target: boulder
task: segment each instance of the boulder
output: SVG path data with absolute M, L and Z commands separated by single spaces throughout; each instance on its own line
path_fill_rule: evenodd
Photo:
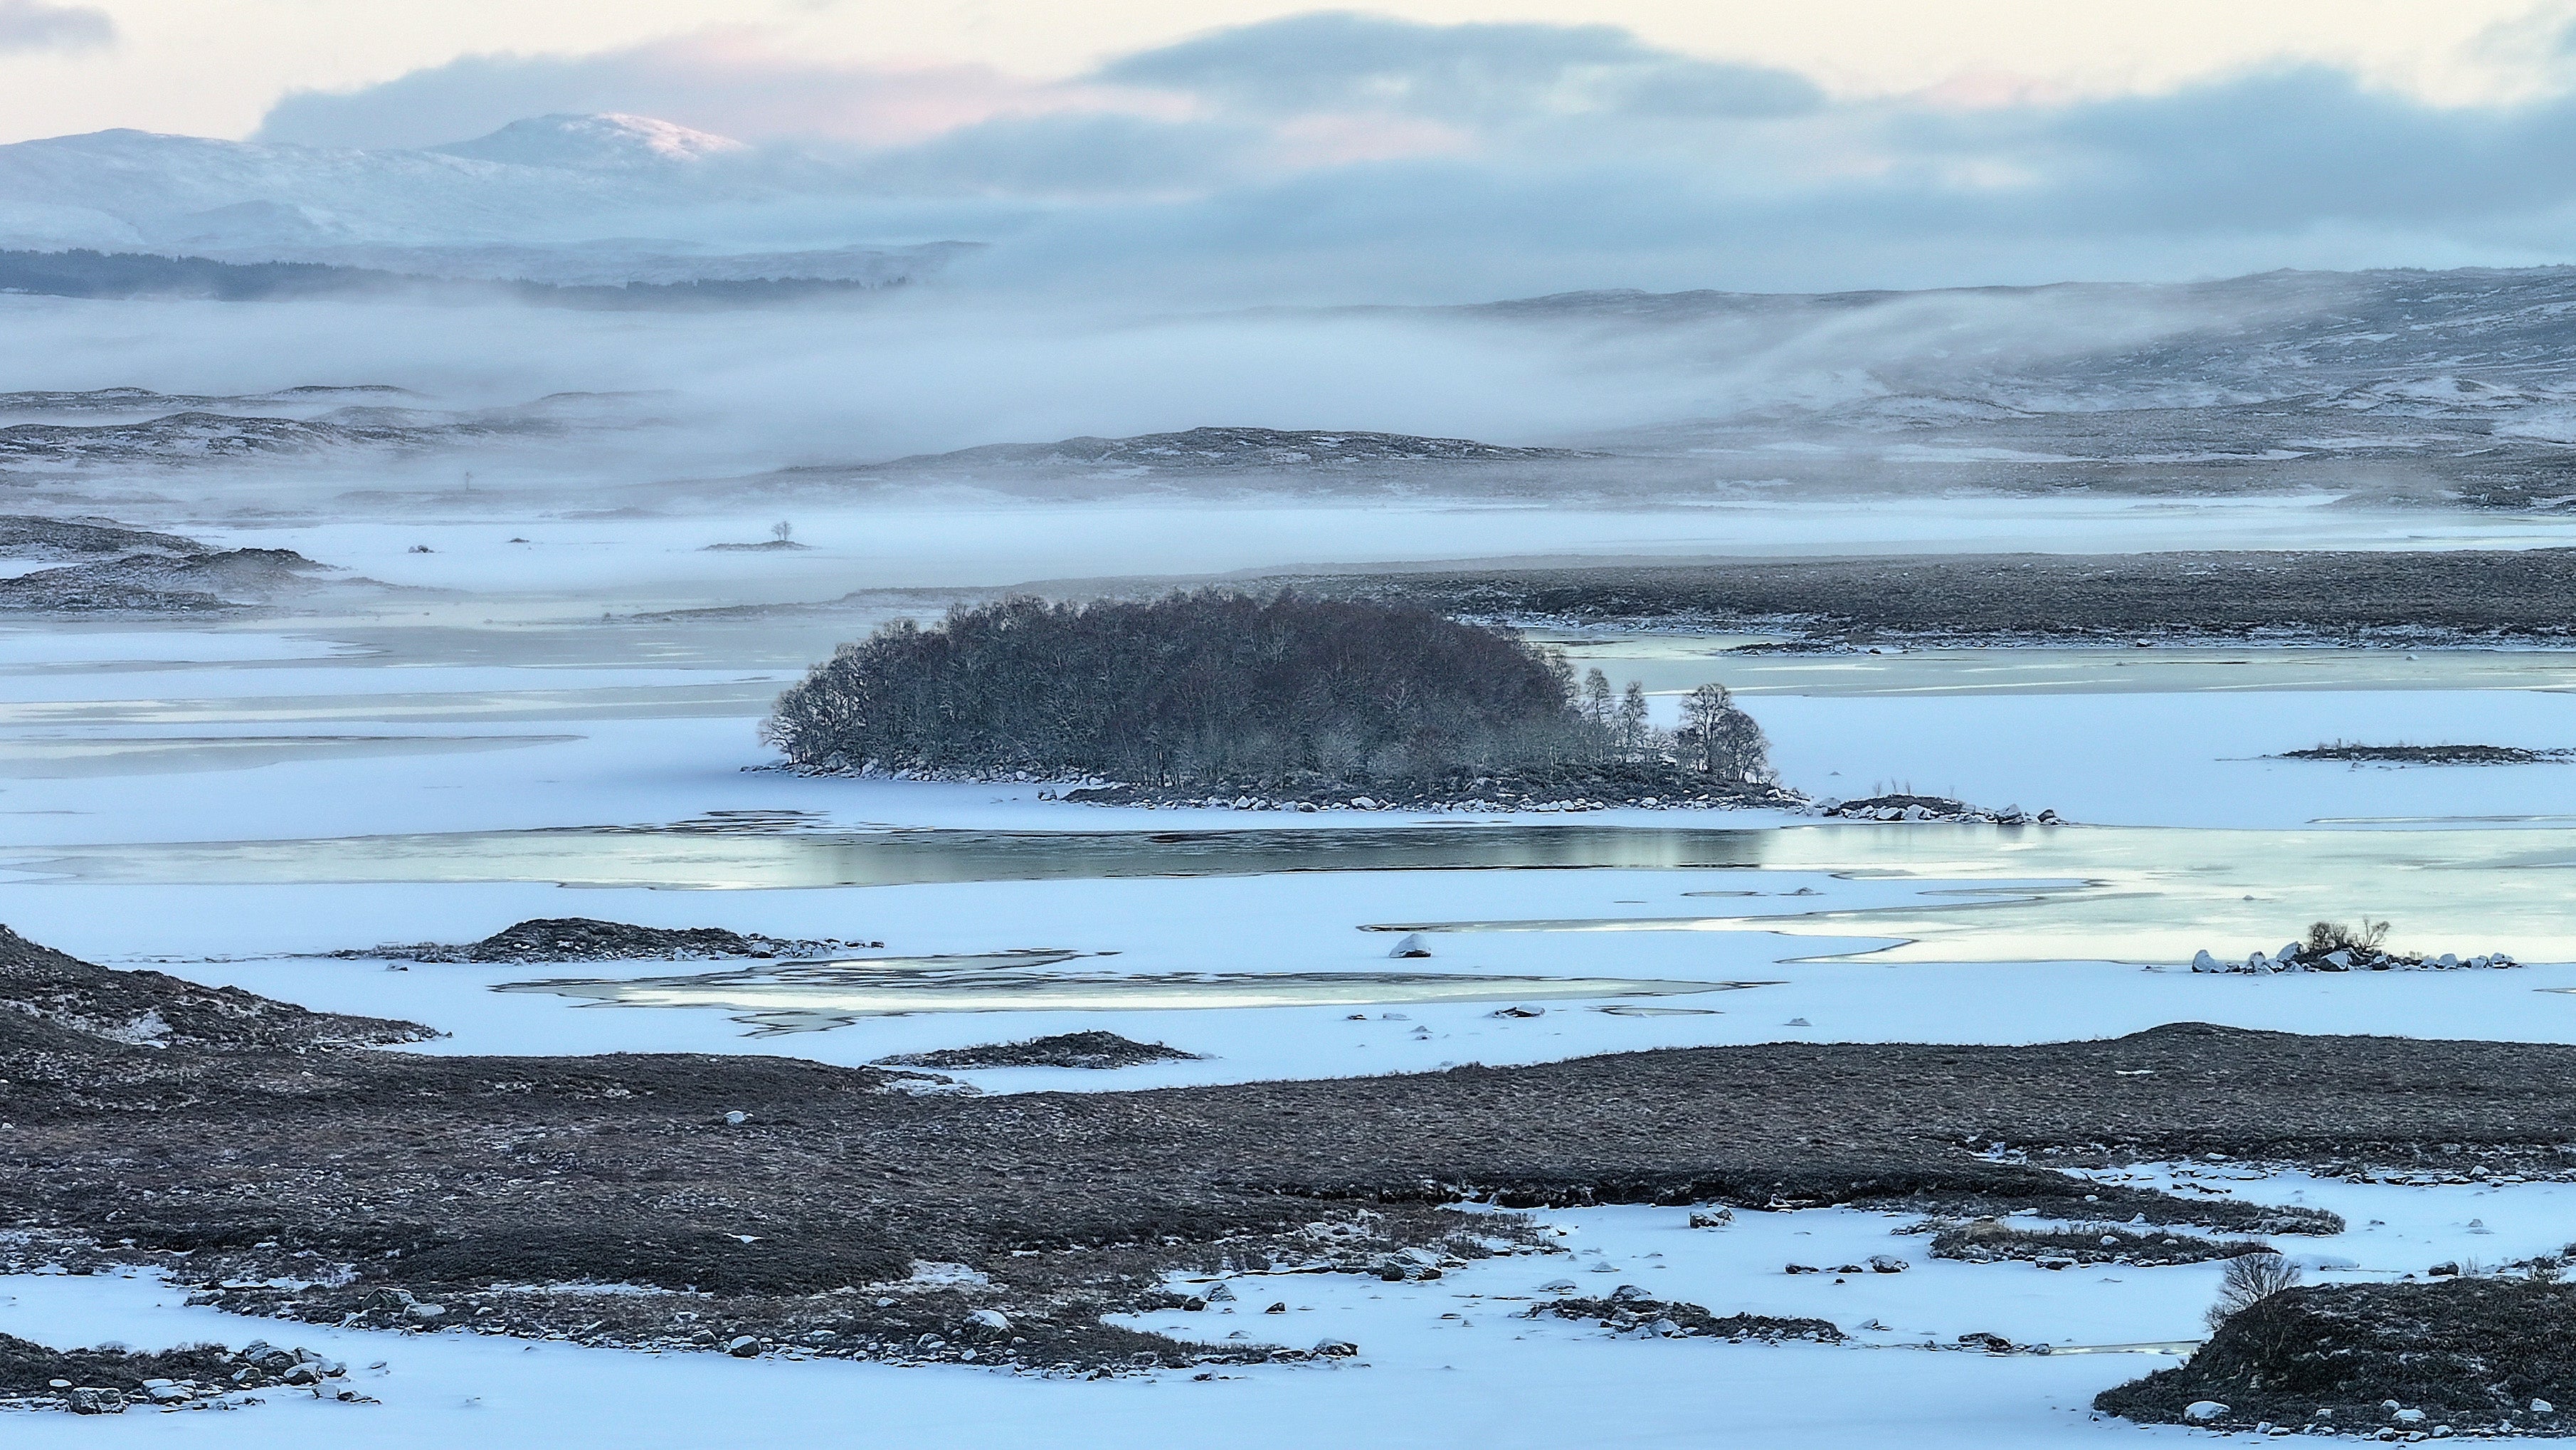
M 2183 1412 L 2185 1420 L 2197 1423 L 2205 1423 L 2222 1418 L 2229 1413 L 2229 1407 L 2221 1402 L 2202 1400 L 2186 1406 Z
M 121 1390 L 110 1387 L 74 1387 L 66 1393 L 67 1406 L 73 1413 L 86 1415 L 124 1412 L 127 1406 L 126 1398 Z
M 724 1348 L 725 1352 L 733 1357 L 750 1358 L 760 1356 L 764 1347 L 763 1343 L 757 1336 L 743 1335 L 726 1342 Z

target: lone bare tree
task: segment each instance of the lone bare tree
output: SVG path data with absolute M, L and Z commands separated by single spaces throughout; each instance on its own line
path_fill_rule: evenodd
M 1649 711 L 1646 694 L 1640 681 L 1630 680 L 1618 707 L 1617 736 L 1620 751 L 1632 753 L 1644 749 L 1650 741 Z
M 1698 686 L 1684 700 L 1684 725 L 1676 738 L 1693 757 L 1697 770 L 1726 780 L 1743 781 L 1757 780 L 1768 773 L 1768 742 L 1756 721 L 1734 704 L 1731 694 L 1723 685 L 1711 681 Z

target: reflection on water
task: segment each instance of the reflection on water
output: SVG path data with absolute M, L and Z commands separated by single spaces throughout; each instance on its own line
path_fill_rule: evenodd
M 2395 945 L 2437 953 L 2506 950 L 2526 961 L 2576 961 L 2576 830 L 2250 830 L 1839 823 L 1778 829 L 1477 825 L 1175 832 L 1025 833 L 907 830 L 852 834 L 804 829 L 586 830 L 55 849 L 10 863 L 13 870 L 76 880 L 131 882 L 524 882 L 707 889 L 1238 875 L 1306 871 L 1549 868 L 1804 872 L 1917 884 L 1906 905 L 1779 916 L 1726 914 L 1388 924 L 1391 930 L 1660 931 L 1767 929 L 1826 936 L 1906 938 L 1887 955 L 1897 960 L 2187 960 L 2203 946 L 2224 956 L 2278 947 L 2321 917 L 2391 919 Z
M 187 843 L 64 849 L 10 863 L 11 868 L 90 881 L 253 883 L 286 882 L 550 882 L 568 885 L 726 889 L 1174 876 L 1252 875 L 1294 871 L 1483 869 L 1748 867 L 1761 864 L 1763 832 L 1725 829 L 1637 829 L 1526 825 L 1075 833 L 902 830 L 836 833 L 806 829 L 746 829 L 739 820 L 663 827 L 493 832 L 253 842 Z
M 866 1017 L 937 1011 L 1058 1011 L 1192 1009 L 1664 997 L 1738 989 L 1767 983 L 1437 974 L 1424 972 L 1134 973 L 1046 970 L 1080 953 L 1038 951 L 976 956 L 890 958 L 770 964 L 691 974 L 622 978 L 555 978 L 498 985 L 497 991 L 553 994 L 599 1005 L 712 1008 L 727 1011 L 759 1035 L 826 1030 Z
M 575 741 L 582 737 L 563 734 L 516 735 L 283 735 L 67 737 L 17 739 L 0 744 L 0 779 L 60 779 L 250 769 L 291 761 L 385 758 L 504 750 Z
M 1896 938 L 1872 959 L 1903 961 L 2107 960 L 2159 964 L 2187 962 L 2202 947 L 2225 957 L 2289 942 L 2319 918 L 2391 920 L 2393 946 L 2435 953 L 2506 950 L 2526 961 L 2575 961 L 2576 831 L 2245 831 L 2168 828 L 2070 828 L 2051 831 L 1931 824 L 1771 831 L 1762 867 L 1825 871 L 1845 878 L 1923 881 L 1913 900 L 1896 906 L 1772 915 L 1691 915 L 1384 923 L 1370 930 L 1401 932 L 1480 931 L 1596 932 L 1770 930 L 1801 936 Z

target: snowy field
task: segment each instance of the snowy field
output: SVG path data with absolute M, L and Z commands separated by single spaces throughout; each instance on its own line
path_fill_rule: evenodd
M 224 530 L 224 543 L 286 546 L 424 591 L 370 611 L 243 624 L 0 630 L 0 922 L 77 955 L 440 1028 L 425 1053 L 758 1052 L 841 1063 L 1098 1028 L 1202 1056 L 1109 1072 L 1034 1067 L 954 1073 L 983 1092 L 1090 1091 L 1527 1063 L 1654 1047 L 1787 1041 L 2041 1043 L 2195 1020 L 2285 1030 L 2576 1042 L 2576 931 L 2563 908 L 2576 855 L 2576 765 L 2365 769 L 2271 758 L 2329 740 L 2576 747 L 2576 661 L 2543 652 L 2154 649 L 1726 657 L 1724 639 L 1587 637 L 1576 662 L 1645 681 L 1664 717 L 1703 679 L 1733 684 L 1771 735 L 1785 782 L 1820 797 L 1905 789 L 2062 813 L 2054 829 L 1831 823 L 1792 813 L 1617 811 L 1530 817 L 1097 809 L 1039 799 L 1043 785 L 799 779 L 770 770 L 756 727 L 769 699 L 868 613 L 636 619 L 663 610 L 830 599 L 850 589 L 1092 575 L 1169 563 L 1112 511 L 1069 533 L 1047 516 L 810 522 L 811 555 L 700 553 L 703 543 L 759 537 L 767 519 L 302 525 Z M 2044 1269 L 1931 1261 L 1906 1216 L 1812 1209 L 1692 1231 L 1680 1209 L 1547 1211 L 1564 1253 L 1487 1260 L 1428 1284 L 1315 1274 L 1236 1283 L 1237 1309 L 1288 1302 L 1283 1342 L 1352 1339 L 1355 1360 L 1073 1383 L 968 1369 L 634 1354 L 475 1336 L 292 1330 L 352 1366 L 378 1406 L 296 1402 L 117 1422 L 8 1416 L 7 1443 L 570 1444 L 614 1403 L 624 1443 L 1161 1445 L 1240 1444 L 2039 1446 L 2183 1439 L 2090 1416 L 2088 1400 L 2196 1340 L 2218 1267 Z M 2397 1187 L 2193 1164 L 2164 1170 L 2249 1199 L 2336 1209 L 2347 1233 L 2288 1242 L 2319 1281 L 2394 1279 L 2444 1259 L 2512 1260 L 2571 1237 L 2567 1185 Z M 528 916 L 570 916 L 884 942 L 825 972 L 697 962 L 491 967 L 319 956 L 391 942 L 470 941 Z M 2121 547 L 2211 542 L 2218 521 L 2140 507 L 1945 509 L 1941 515 L 1723 521 L 1739 549 L 1889 548 L 2033 546 L 2124 513 Z M 0 1330 L 56 1344 L 240 1342 L 281 1328 L 190 1308 L 152 1278 L 0 1279 Z M 1562 1277 L 1746 1312 L 1828 1318 L 1854 1337 L 1841 1347 L 1612 1339 L 1589 1324 L 1519 1317 Z M 2399 946 L 2520 955 L 2520 971 L 2215 978 L 2182 970 L 2192 950 L 2272 950 L 2318 916 L 2392 918 Z M 1329 558 L 1346 520 L 1211 509 L 1201 572 Z M 1526 549 L 1533 520 L 1504 510 L 1393 522 L 1380 558 Z M 1637 553 L 1709 547 L 1658 518 L 1549 517 L 1570 548 Z M 2398 548 L 2461 543 L 2458 529 L 2335 513 L 2334 541 Z M 1875 1252 L 1909 1260 L 1905 1274 L 1785 1276 L 1787 1262 L 1855 1263 Z M 1134 1321 L 1187 1340 L 1233 1332 L 1215 1311 Z M 2552 543 L 2555 527 L 2501 518 L 2471 528 L 2486 543 Z M 2061 1352 L 1988 1356 L 1956 1342 L 1979 1331 Z M 1076 954 L 1038 967 L 994 959 L 1038 948 Z M 1415 929 L 1430 957 L 1388 956 Z
M 1239 1326 L 1275 1342 L 1341 1339 L 1362 1347 L 1355 1360 L 1071 1382 L 969 1369 L 633 1353 L 462 1334 L 396 1335 L 291 1325 L 292 1341 L 345 1361 L 374 1406 L 331 1403 L 280 1390 L 254 1409 L 140 1415 L 105 1425 L 57 1415 L 11 1420 L 12 1445 L 272 1444 L 309 1437 L 347 1446 L 556 1445 L 582 1439 L 601 1405 L 620 1409 L 622 1445 L 692 1447 L 715 1443 L 1003 1444 L 1078 1447 L 1225 1442 L 1284 1447 L 1334 1443 L 1539 1447 L 1606 1438 L 1624 1445 L 1790 1444 L 1815 1447 L 2123 1445 L 2192 1435 L 2096 1418 L 2086 1406 L 2095 1392 L 2175 1361 L 2216 1289 L 2220 1265 L 2043 1267 L 1934 1260 L 1907 1216 L 1834 1209 L 1740 1214 L 1723 1229 L 1690 1229 L 1682 1209 L 1625 1207 L 1540 1213 L 1551 1252 L 1487 1259 L 1434 1281 L 1398 1284 L 1324 1273 L 1186 1280 L 1193 1294 L 1225 1283 L 1234 1302 L 1126 1321 L 1186 1341 L 1221 1342 Z M 2314 1282 L 2387 1282 L 2463 1256 L 2492 1262 L 2556 1248 L 2574 1204 L 2567 1184 L 2399 1188 L 2204 1165 L 2149 1165 L 2124 1176 L 2165 1186 L 2182 1178 L 2230 1195 L 2333 1209 L 2353 1226 L 2339 1235 L 2282 1240 Z M 153 1277 L 0 1277 L 0 1331 L 66 1342 L 158 1345 L 279 1330 L 188 1307 Z M 1829 1319 L 1851 1335 L 1844 1345 L 1729 1343 L 1610 1335 L 1595 1323 L 1527 1315 L 1565 1280 L 1596 1298 L 1623 1284 L 1718 1311 Z M 1841 1265 L 1875 1256 L 1904 1261 L 1902 1273 L 1789 1274 L 1787 1264 Z M 1991 1354 L 1959 1345 L 1960 1334 L 1991 1334 L 2046 1353 Z

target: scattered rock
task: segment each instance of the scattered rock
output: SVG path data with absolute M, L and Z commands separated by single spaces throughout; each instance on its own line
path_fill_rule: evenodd
M 2016 1347 L 2007 1338 L 1990 1332 L 1971 1332 L 1957 1337 L 1957 1343 L 1968 1348 L 1979 1349 L 1995 1354 L 2008 1354 Z
M 2242 974 L 2323 973 L 2508 969 L 2521 965 L 2511 955 L 2499 951 L 2465 958 L 2449 953 L 2430 957 L 2416 953 L 2397 953 L 2359 944 L 2319 953 L 2292 942 L 2273 955 L 2257 950 L 2242 960 L 2219 958 L 2205 949 L 2196 953 L 2190 968 L 2193 973 Z
M 1821 1343 L 1841 1343 L 1845 1337 L 1837 1327 L 1825 1320 L 1738 1314 L 1719 1318 L 1700 1305 L 1676 1301 L 1663 1301 L 1634 1286 L 1623 1286 L 1607 1298 L 1565 1298 L 1527 1310 L 1529 1317 L 1551 1314 L 1565 1318 L 1596 1320 L 1614 1333 L 1644 1333 L 1664 1337 L 1689 1337 L 1771 1342 L 1799 1340 Z
M 2053 809 L 2031 814 L 2014 805 L 1990 810 L 1949 798 L 1908 794 L 1885 794 L 1851 801 L 1828 799 L 1814 803 L 1814 813 L 1827 818 L 1887 823 L 1926 822 L 2057 825 L 2063 822 Z
M 2562 761 L 2576 755 L 2576 749 L 2542 749 L 2470 744 L 2419 746 L 2405 745 L 2377 746 L 2337 743 L 2286 752 L 2274 758 L 2393 765 L 2519 765 Z
M 1014 1043 L 958 1048 L 890 1056 L 878 1059 L 878 1065 L 950 1070 L 1039 1066 L 1105 1070 L 1154 1062 L 1201 1060 L 1200 1055 L 1162 1045 L 1139 1043 L 1107 1031 L 1094 1030 L 1043 1037 Z
M 330 955 L 351 958 L 387 958 L 420 962 L 494 963 L 549 963 L 620 960 L 822 957 L 859 947 L 877 948 L 881 943 L 829 939 L 791 940 L 714 928 L 671 929 L 648 927 L 583 918 L 527 919 L 477 942 L 462 944 L 388 944 L 365 950 L 344 950 Z

